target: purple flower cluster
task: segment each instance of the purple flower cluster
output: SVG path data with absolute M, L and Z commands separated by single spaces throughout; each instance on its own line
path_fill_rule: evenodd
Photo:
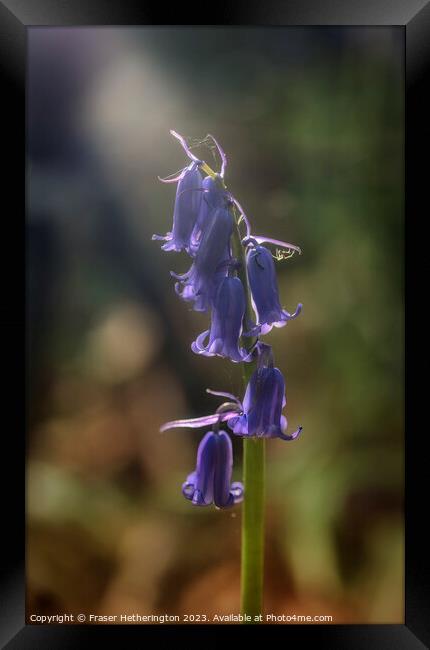
M 176 427 L 213 427 L 200 442 L 195 471 L 187 477 L 182 489 L 184 496 L 194 504 L 204 506 L 212 504 L 219 508 L 228 508 L 243 499 L 243 485 L 231 482 L 233 459 L 231 438 L 219 426 L 225 422 L 233 434 L 244 437 L 278 437 L 284 440 L 295 440 L 301 432 L 301 426 L 292 434 L 286 435 L 287 421 L 282 411 L 286 404 L 284 377 L 279 369 L 274 366 L 272 348 L 259 339 L 274 327 L 281 327 L 300 314 L 302 304 L 298 305 L 292 314 L 281 307 L 273 255 L 264 243 L 276 246 L 278 258 L 288 257 L 300 249 L 292 244 L 251 234 L 250 224 L 240 204 L 226 188 L 224 178 L 227 161 L 225 154 L 213 136 L 207 136 L 216 146 L 222 162 L 220 172 L 203 176 L 209 167 L 195 156 L 184 138 L 172 130 L 172 135 L 178 139 L 191 162 L 176 175 L 161 181 L 177 184 L 172 229 L 164 236 L 154 235 L 153 239 L 164 241 L 162 249 L 166 251 L 186 251 L 192 260 L 188 271 L 182 274 L 170 273 L 176 279 L 175 290 L 182 299 L 191 303 L 195 311 L 211 312 L 210 327 L 199 335 L 191 345 L 192 352 L 200 355 L 224 357 L 236 363 L 256 361 L 256 368 L 251 376 L 242 402 L 231 393 L 208 391 L 213 394 L 228 399 L 212 414 L 204 417 L 167 422 L 160 431 Z M 233 254 L 233 239 L 239 237 L 244 253 L 246 268 L 242 268 L 241 258 Z M 250 319 L 244 284 L 245 279 L 250 291 L 254 318 Z M 242 221 L 247 229 L 244 236 L 239 235 L 239 225 Z M 243 345 L 246 339 L 250 341 L 250 346 Z

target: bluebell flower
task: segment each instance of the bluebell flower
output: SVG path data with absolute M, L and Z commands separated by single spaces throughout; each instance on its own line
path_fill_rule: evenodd
M 235 434 L 246 437 L 252 436 L 269 438 L 278 437 L 284 440 L 293 440 L 297 438 L 303 427 L 300 427 L 292 434 L 288 435 L 285 432 L 287 428 L 287 418 L 281 413 L 286 404 L 285 381 L 281 371 L 273 366 L 273 358 L 270 346 L 259 343 L 258 348 L 258 364 L 248 383 L 243 401 L 241 414 L 228 420 L 228 425 Z
M 183 170 L 178 178 L 172 179 L 173 182 L 178 180 L 174 209 L 172 231 L 167 233 L 165 236 L 153 235 L 153 239 L 167 242 L 161 248 L 166 251 L 175 251 L 190 250 L 190 239 L 202 206 L 202 195 L 203 191 L 202 184 L 203 179 L 199 167 L 200 161 L 193 161 Z
M 246 306 L 244 289 L 241 280 L 237 277 L 225 277 L 220 284 L 215 297 L 211 317 L 211 327 L 198 336 L 191 346 L 193 352 L 207 356 L 218 356 L 228 358 L 235 362 L 244 361 L 248 354 L 244 348 L 239 348 L 239 340 L 242 332 L 243 320 Z
M 201 428 L 225 421 L 234 434 L 244 437 L 261 437 L 270 438 L 277 437 L 289 441 L 297 439 L 302 430 L 301 426 L 291 434 L 286 433 L 288 424 L 286 418 L 281 412 L 286 405 L 285 381 L 279 369 L 274 367 L 271 346 L 258 342 L 255 351 L 257 355 L 257 368 L 252 375 L 247 386 L 243 402 L 233 395 L 225 392 L 217 392 L 207 389 L 209 393 L 220 396 L 227 397 L 230 401 L 223 404 L 216 413 L 200 417 L 172 421 L 165 423 L 159 431 L 164 431 L 174 428 Z
M 249 247 L 246 257 L 248 277 L 252 295 L 252 302 L 257 315 L 257 323 L 259 334 L 267 334 L 272 328 L 272 326 L 281 327 L 285 325 L 287 321 L 296 318 L 302 309 L 302 305 L 299 303 L 294 313 L 292 314 L 282 308 L 280 303 L 277 279 L 274 261 L 271 252 L 263 246 L 259 245 L 253 245 Z
M 282 411 L 286 405 L 285 380 L 280 370 L 274 366 L 272 348 L 258 339 L 274 327 L 281 327 L 300 313 L 303 306 L 299 303 L 294 313 L 290 313 L 281 307 L 273 255 L 263 244 L 276 247 L 275 260 L 287 259 L 300 250 L 298 246 L 283 241 L 251 234 L 251 225 L 241 205 L 226 188 L 224 178 L 228 158 L 213 136 L 209 135 L 202 141 L 188 145 L 187 139 L 172 130 L 171 135 L 177 138 L 191 162 L 185 169 L 165 182 L 178 182 L 172 230 L 165 237 L 153 236 L 164 241 L 162 248 L 166 250 L 186 251 L 192 257 L 192 265 L 185 274 L 170 273 L 177 279 L 175 290 L 180 297 L 193 303 L 194 311 L 211 311 L 211 326 L 199 335 L 191 347 L 195 353 L 207 356 L 220 356 L 238 362 L 257 360 L 257 366 L 250 378 L 242 401 L 230 393 L 207 390 L 212 394 L 228 399 L 213 413 L 202 417 L 177 420 L 165 423 L 159 431 L 180 427 L 195 428 L 207 427 L 212 429 L 203 438 L 199 444 L 195 471 L 188 476 L 182 487 L 183 495 L 195 505 L 206 506 L 213 504 L 219 508 L 227 508 L 243 499 L 243 484 L 231 482 L 233 457 L 231 438 L 219 428 L 223 422 L 236 435 L 244 437 L 280 438 L 284 440 L 295 440 L 299 435 L 303 427 L 287 435 L 287 421 Z M 245 289 L 241 278 L 234 276 L 242 262 L 233 258 L 231 240 L 234 226 L 246 252 L 246 269 L 252 302 L 256 315 L 256 324 L 247 312 Z M 215 145 L 221 160 L 220 173 L 213 172 L 207 164 L 196 157 L 192 150 L 198 145 L 207 144 L 211 139 Z M 242 336 L 257 337 L 256 341 L 249 352 L 239 345 Z M 210 174 L 203 179 L 202 171 Z
M 197 251 L 204 232 L 209 223 L 214 211 L 218 208 L 228 207 L 229 203 L 229 195 L 221 186 L 222 180 L 218 174 L 215 178 L 208 176 L 203 179 L 202 186 L 202 200 L 196 222 L 190 238 L 190 254 L 194 256 Z
M 181 275 L 171 272 L 172 276 L 180 281 L 174 286 L 177 294 L 186 301 L 194 301 L 194 311 L 205 311 L 211 306 L 220 282 L 227 274 L 228 268 L 232 261 L 230 239 L 233 228 L 233 218 L 227 208 L 219 207 L 214 210 L 204 231 L 192 265 L 188 272 Z
M 239 482 L 231 483 L 233 460 L 232 443 L 227 433 L 223 431 L 216 432 L 210 431 L 203 438 L 198 446 L 196 469 L 187 478 L 182 487 L 183 495 L 195 505 L 206 506 L 213 504 L 219 508 L 228 508 L 243 500 L 243 485 Z

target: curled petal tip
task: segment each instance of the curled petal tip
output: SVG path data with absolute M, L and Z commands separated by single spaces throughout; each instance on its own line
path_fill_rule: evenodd
M 299 426 L 297 430 L 292 434 L 294 437 L 294 439 L 297 439 L 300 435 L 303 429 L 303 426 Z
M 300 435 L 303 429 L 302 425 L 301 427 L 300 425 L 297 430 L 291 434 L 290 435 L 286 434 L 282 434 L 278 437 L 280 437 L 284 440 L 291 441 L 296 440 Z
M 172 179 L 164 178 L 157 176 L 157 178 L 159 181 L 167 184 L 168 183 L 174 183 L 178 181 L 179 179 L 179 177 L 171 178 Z
M 285 310 L 284 309 L 282 313 L 283 317 L 283 323 L 282 321 L 278 323 L 274 323 L 275 326 L 280 327 L 284 325 L 285 325 L 286 321 L 296 319 L 294 318 L 298 317 L 301 312 L 303 307 L 302 303 L 298 303 L 298 304 L 295 311 L 291 314 L 287 311 Z
M 244 492 L 244 488 L 243 483 L 239 482 L 233 482 L 231 486 L 231 492 L 235 499 L 235 500 L 238 499 L 242 500 Z

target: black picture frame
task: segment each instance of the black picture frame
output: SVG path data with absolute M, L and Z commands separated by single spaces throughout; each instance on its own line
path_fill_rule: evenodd
M 4 286 L 1 323 L 4 341 L 10 341 L 3 353 L 7 385 L 3 393 L 3 406 L 2 523 L 4 548 L 1 562 L 0 643 L 9 650 L 75 648 L 108 640 L 124 647 L 134 647 L 152 637 L 163 636 L 166 642 L 174 643 L 179 632 L 191 633 L 199 641 L 217 643 L 226 632 L 230 639 L 240 641 L 251 628 L 240 626 L 198 626 L 177 628 L 173 626 L 125 626 L 25 625 L 25 446 L 23 433 L 25 426 L 22 395 L 23 339 L 25 324 L 24 296 L 25 292 L 24 216 L 25 212 L 25 123 L 26 43 L 28 27 L 36 25 L 64 26 L 89 25 L 161 25 L 166 20 L 156 3 L 110 0 L 0 0 L 0 65 L 5 78 L 2 95 L 3 125 L 3 161 L 7 161 L 7 181 L 2 184 L 3 204 L 9 206 L 3 217 L 3 240 L 7 245 L 2 257 Z M 405 168 L 406 191 L 405 240 L 411 252 L 405 278 L 414 288 L 426 267 L 426 241 L 423 234 L 428 178 L 428 146 L 430 102 L 426 92 L 430 55 L 430 0 L 292 0 L 233 4 L 227 9 L 217 5 L 213 15 L 216 25 L 270 25 L 403 26 L 405 38 L 405 103 L 406 111 Z M 329 648 L 420 649 L 430 640 L 430 617 L 425 613 L 428 600 L 428 551 L 425 547 L 424 520 L 428 508 L 425 498 L 427 459 L 425 452 L 425 428 L 418 422 L 419 405 L 424 406 L 425 382 L 419 382 L 412 364 L 419 362 L 424 351 L 424 323 L 420 326 L 418 309 L 422 309 L 426 294 L 423 288 L 422 301 L 411 299 L 407 304 L 406 332 L 408 337 L 407 376 L 406 460 L 405 625 L 320 625 L 253 627 L 252 634 L 282 634 L 283 644 L 315 644 Z M 191 25 L 199 13 L 191 4 L 172 6 L 168 24 Z

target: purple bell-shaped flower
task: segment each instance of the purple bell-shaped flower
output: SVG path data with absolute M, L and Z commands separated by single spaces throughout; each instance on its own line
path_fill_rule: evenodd
M 153 235 L 153 239 L 167 242 L 161 246 L 164 251 L 190 251 L 190 241 L 192 233 L 198 219 L 202 204 L 202 196 L 203 192 L 202 183 L 202 175 L 199 167 L 200 161 L 192 161 L 176 180 L 178 181 L 174 209 L 172 231 L 167 233 L 165 236 Z
M 214 210 L 205 229 L 192 265 L 187 273 L 180 275 L 172 272 L 172 276 L 178 280 L 175 286 L 176 293 L 186 301 L 194 301 L 194 311 L 206 311 L 212 305 L 216 292 L 221 281 L 227 274 L 231 259 L 231 251 L 230 240 L 233 228 L 233 221 L 230 212 L 224 207 L 219 207 Z
M 243 485 L 238 482 L 231 483 L 233 460 L 232 443 L 227 433 L 223 431 L 216 432 L 210 431 L 203 438 L 198 446 L 196 469 L 187 478 L 182 487 L 183 495 L 195 505 L 206 506 L 213 504 L 219 508 L 228 508 L 243 500 Z
M 292 435 L 286 435 L 287 420 L 282 411 L 286 404 L 285 381 L 281 371 L 273 366 L 273 360 L 271 347 L 265 344 L 259 343 L 257 349 L 259 355 L 257 367 L 249 381 L 242 404 L 243 408 L 242 414 L 234 418 L 229 419 L 228 425 L 235 434 L 246 437 L 251 436 L 272 438 L 278 437 L 284 440 L 293 440 L 298 437 L 302 429 L 300 426 Z
M 254 245 L 249 247 L 246 257 L 248 277 L 252 294 L 252 300 L 257 316 L 257 326 L 260 334 L 267 334 L 272 328 L 272 326 L 281 327 L 285 325 L 287 321 L 296 318 L 302 309 L 302 305 L 299 303 L 294 313 L 292 314 L 282 308 L 280 303 L 277 279 L 274 261 L 271 252 L 266 248 L 260 245 Z
M 244 290 L 241 280 L 237 277 L 225 277 L 221 282 L 217 291 L 212 309 L 211 322 L 211 327 L 198 336 L 191 346 L 193 352 L 207 356 L 218 356 L 228 358 L 235 362 L 243 362 L 249 353 L 243 348 L 239 348 L 239 341 L 242 331 L 243 320 L 246 306 Z
M 229 199 L 228 194 L 221 185 L 221 180 L 218 175 L 216 178 L 208 176 L 203 179 L 202 186 L 202 199 L 197 219 L 190 238 L 190 254 L 195 255 L 199 247 L 203 235 L 206 228 L 209 224 L 214 212 L 217 208 L 227 208 Z

